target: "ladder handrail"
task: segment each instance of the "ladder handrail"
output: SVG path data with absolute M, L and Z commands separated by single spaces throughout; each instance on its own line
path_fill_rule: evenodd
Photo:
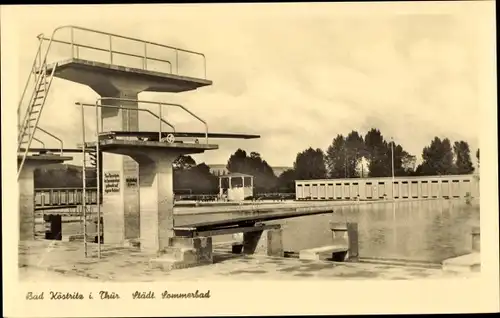
M 17 175 L 17 179 L 19 179 L 19 177 L 23 168 L 32 140 L 33 139 L 36 127 L 38 127 L 38 123 L 41 117 L 41 113 L 45 104 L 46 99 L 48 95 L 47 92 L 48 92 L 48 88 L 50 88 L 53 78 L 54 73 L 57 67 L 57 63 L 56 63 L 53 68 L 51 72 L 51 75 L 50 80 L 47 87 L 46 87 L 44 96 L 41 105 L 40 110 L 34 125 L 35 129 L 34 129 L 33 133 L 29 134 L 29 138 L 22 158 L 19 166 Z M 40 76 L 40 78 L 45 78 L 45 76 Z M 29 125 L 29 122 L 26 123 Z M 45 63 L 42 65 L 46 65 Z M 21 136 L 21 140 L 22 142 L 22 138 Z M 23 130 L 24 132 L 24 127 Z
M 23 129 L 21 128 L 19 118 L 20 120 L 20 112 L 24 98 L 32 75 L 35 74 L 36 64 L 37 60 L 41 54 L 41 50 L 43 41 L 39 41 L 39 45 L 36 53 L 35 56 L 31 70 L 27 80 L 19 103 L 17 112 L 18 116 L 18 129 Z M 43 37 L 43 34 L 38 35 Z
M 179 107 L 204 124 L 205 128 L 205 140 L 208 145 L 208 124 L 202 119 L 182 105 L 181 104 L 171 103 L 162 102 L 150 101 L 139 100 L 123 98 L 107 97 L 102 97 L 97 99 L 96 104 L 97 106 L 97 103 L 103 100 L 111 100 L 118 101 L 133 102 L 149 104 L 155 104 L 160 106 L 160 114 L 161 112 L 161 106 L 166 106 Z M 135 109 L 133 110 L 139 110 L 137 109 L 139 108 Z M 161 129 L 160 132 L 161 134 Z
M 26 125 L 26 123 L 29 117 L 29 114 L 33 105 L 34 101 L 34 96 L 35 98 L 39 85 L 40 81 L 45 80 L 46 76 L 46 74 L 42 73 L 40 73 L 40 75 L 36 77 L 35 87 L 31 95 L 27 109 L 23 118 L 22 125 L 21 125 L 18 137 L 18 141 L 19 143 L 22 139 L 24 133 L 24 129 Z M 48 92 L 44 92 L 45 95 Z M 24 92 L 23 94 L 23 99 L 24 97 Z M 19 145 L 18 149 L 21 146 Z M 29 83 L 29 78 L 28 81 Z
M 46 148 L 45 143 L 41 140 L 35 137 L 33 137 L 33 141 L 34 140 L 38 142 L 42 145 L 43 148 Z
M 51 36 L 45 56 L 42 63 L 45 63 L 47 58 L 47 54 L 50 50 L 51 45 L 54 41 L 54 37 L 56 33 L 60 30 L 69 28 L 71 30 L 71 34 L 73 34 L 73 30 L 78 30 L 105 35 L 109 37 L 110 54 L 113 54 L 112 47 L 112 37 L 114 37 L 137 42 L 141 43 L 145 45 L 145 50 L 144 59 L 147 59 L 147 51 L 146 47 L 149 43 L 149 45 L 157 46 L 169 49 L 175 51 L 176 55 L 176 74 L 178 74 L 178 52 L 182 52 L 197 55 L 203 57 L 204 75 L 206 80 L 206 56 L 202 53 L 193 51 L 179 48 L 158 43 L 125 36 L 115 34 L 107 32 L 90 29 L 73 25 L 67 25 L 58 27 L 54 30 Z M 71 45 L 74 45 L 73 37 L 71 35 L 72 40 Z M 74 53 L 72 49 L 72 58 Z
M 53 134 L 42 128 L 38 126 L 36 129 L 39 130 L 55 139 L 58 141 L 59 141 L 61 147 L 60 152 L 61 156 L 63 154 L 64 144 L 62 140 Z

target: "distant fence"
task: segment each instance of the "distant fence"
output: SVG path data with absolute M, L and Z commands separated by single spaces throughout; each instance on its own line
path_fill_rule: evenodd
M 35 188 L 35 206 L 40 207 L 46 207 L 80 205 L 82 204 L 82 198 L 83 188 Z M 175 194 L 175 201 L 190 201 L 205 202 L 218 201 L 220 196 L 216 194 Z M 261 193 L 245 199 L 248 200 L 295 200 L 295 193 Z M 87 199 L 86 204 L 97 204 L 97 187 L 88 187 L 86 189 Z
M 40 207 L 61 206 L 78 205 L 82 204 L 83 188 L 35 188 L 35 206 Z M 97 187 L 90 187 L 86 189 L 86 204 L 97 204 Z
M 217 201 L 219 197 L 218 195 L 214 194 L 175 194 L 175 200 L 178 201 L 198 201 L 202 202 L 209 201 Z
M 393 181 L 391 177 L 377 178 L 332 179 L 310 180 L 296 180 L 296 200 L 347 200 L 358 199 L 362 200 L 397 199 L 454 198 L 462 198 L 468 195 L 475 197 L 479 197 L 479 179 L 474 175 L 452 175 L 448 176 L 397 177 Z
M 175 194 L 175 201 L 194 201 L 203 202 L 212 201 L 216 201 L 220 200 L 219 195 L 215 194 Z M 253 196 L 245 198 L 245 200 L 295 200 L 295 193 L 260 193 Z

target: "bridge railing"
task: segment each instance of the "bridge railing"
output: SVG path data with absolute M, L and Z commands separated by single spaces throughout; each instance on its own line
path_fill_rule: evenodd
M 44 207 L 61 206 L 61 207 L 73 205 L 78 205 L 82 204 L 82 198 L 83 188 L 35 188 L 35 206 L 40 207 Z M 87 197 L 86 204 L 97 204 L 97 187 L 87 187 L 86 190 Z

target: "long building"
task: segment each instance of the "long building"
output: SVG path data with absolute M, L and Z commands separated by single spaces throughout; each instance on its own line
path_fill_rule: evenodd
M 349 200 L 356 199 L 365 200 L 388 199 L 449 198 L 456 198 L 465 197 L 469 194 L 473 197 L 479 197 L 479 179 L 478 175 L 450 175 L 446 176 L 394 177 L 394 183 L 392 177 L 370 178 L 334 179 L 300 180 L 295 181 L 296 189 L 296 200 Z

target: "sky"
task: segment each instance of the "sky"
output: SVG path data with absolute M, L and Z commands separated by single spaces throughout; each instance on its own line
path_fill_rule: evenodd
M 358 4 L 246 5 L 147 5 L 84 7 L 45 7 L 19 8 L 15 11 L 19 53 L 19 97 L 26 80 L 37 46 L 36 36 L 40 33 L 48 35 L 58 26 L 71 24 L 179 47 L 204 53 L 207 61 L 207 78 L 213 81 L 212 86 L 185 93 L 140 93 L 138 99 L 180 103 L 207 121 L 210 132 L 252 133 L 261 135 L 258 140 L 217 140 L 220 149 L 195 156 L 196 161 L 211 164 L 227 163 L 228 156 L 238 148 L 259 152 L 271 166 L 292 166 L 297 153 L 309 147 L 326 149 L 336 135 L 356 130 L 363 135 L 371 128 L 378 128 L 387 139 L 393 138 L 407 151 L 421 159 L 422 150 L 435 137 L 469 141 L 473 155 L 479 144 L 480 77 L 479 64 L 485 53 L 479 41 L 481 16 L 459 3 L 446 3 L 437 9 L 429 9 L 424 2 L 403 10 L 395 4 Z M 82 141 L 80 110 L 73 104 L 78 101 L 94 103 L 98 95 L 88 87 L 56 78 L 39 125 L 61 137 L 69 148 Z M 203 126 L 179 112 L 168 111 L 166 118 L 175 123 L 178 131 L 202 131 Z M 181 59 L 185 71 L 201 74 L 197 61 Z M 140 128 L 146 130 L 150 124 L 156 129 L 157 124 L 149 118 L 140 117 Z M 77 34 L 74 41 L 100 41 Z M 87 119 L 87 135 L 92 135 L 93 119 Z M 56 56 L 67 54 L 63 49 L 56 49 Z

